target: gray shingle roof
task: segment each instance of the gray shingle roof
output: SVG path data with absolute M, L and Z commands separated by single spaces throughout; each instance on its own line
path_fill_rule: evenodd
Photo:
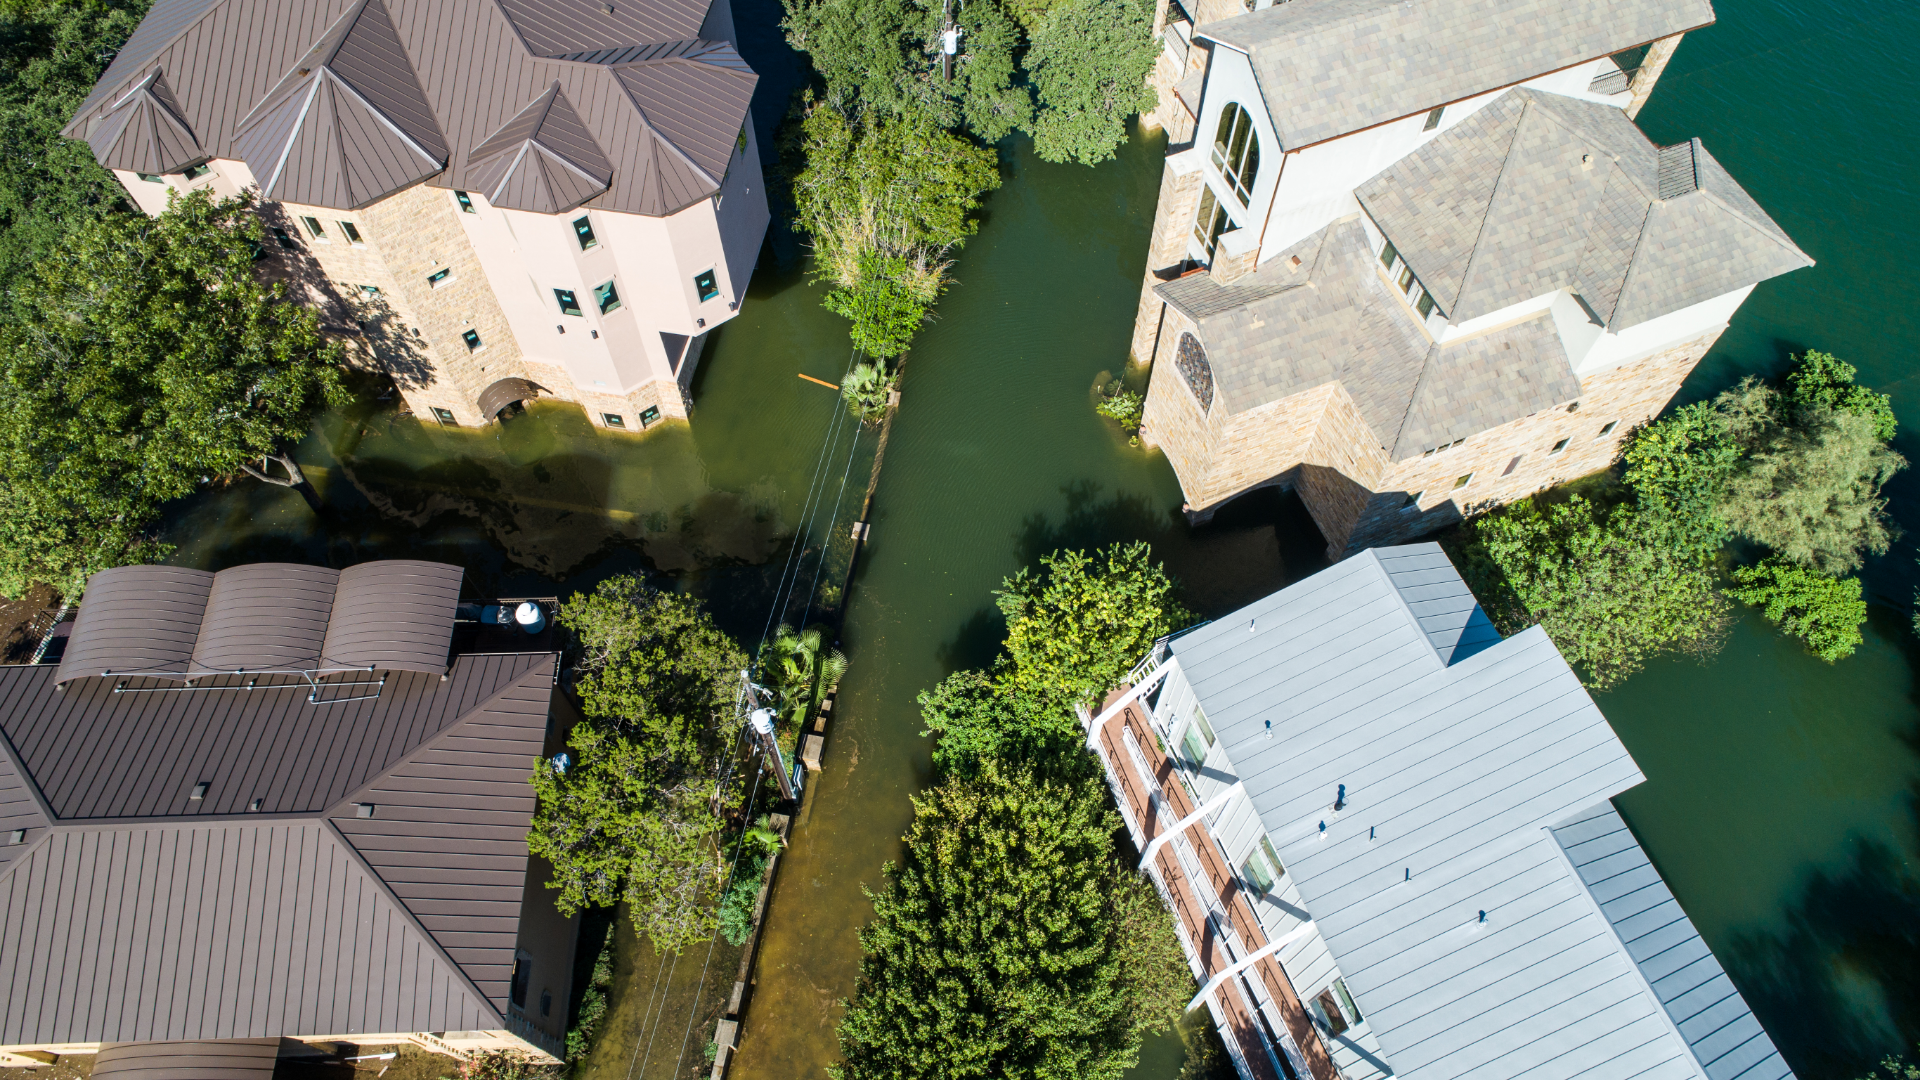
M 1512 90 L 1355 190 L 1362 204 L 1454 322 L 1468 320 L 1561 288 L 1575 289 L 1609 328 L 1616 331 L 1812 263 L 1696 141 L 1660 150 L 1617 108 L 1525 89 Z
M 1711 1080 L 1789 1080 L 1793 1074 L 1620 816 L 1610 804 L 1600 804 L 1551 829 L 1583 883 Z
M 149 127 L 167 118 L 139 102 L 110 113 L 128 90 L 157 75 L 171 88 L 173 117 L 202 155 L 245 160 L 268 197 L 354 209 L 422 180 L 444 187 L 487 191 L 519 176 L 501 192 L 507 206 L 568 209 L 583 196 L 596 209 L 667 215 L 715 193 L 725 172 L 757 78 L 728 43 L 701 38 L 726 17 L 707 0 L 642 0 L 612 4 L 574 0 L 159 0 L 78 111 L 66 131 L 93 141 L 103 163 L 123 169 L 148 160 L 150 137 L 127 141 L 135 105 Z M 567 132 L 542 130 L 531 173 L 519 174 L 481 146 L 546 98 L 557 83 L 575 119 Z
M 1422 333 L 1404 303 L 1382 282 L 1361 224 L 1352 219 L 1327 227 L 1228 287 L 1202 273 L 1157 286 L 1157 294 L 1195 322 L 1218 387 L 1216 397 L 1230 412 L 1243 412 L 1335 380 L 1344 386 L 1381 447 L 1397 460 L 1580 396 L 1579 384 L 1550 318 L 1544 315 L 1486 335 L 1440 347 Z M 1298 271 L 1285 269 L 1296 254 L 1303 260 Z
M 1478 3 L 1395 0 L 1293 0 L 1200 27 L 1197 33 L 1249 53 L 1282 146 L 1295 149 L 1470 97 L 1710 23 L 1715 18 L 1708 0 L 1484 0 Z
M 449 673 L 392 675 L 376 699 L 309 705 L 303 688 L 220 692 L 248 678 L 215 675 L 193 691 L 115 694 L 120 678 L 80 677 L 56 691 L 53 665 L 0 667 L 0 824 L 29 829 L 27 844 L 0 848 L 0 1043 L 221 1039 L 278 1035 L 502 1027 L 528 861 L 525 839 L 534 803 L 526 779 L 545 738 L 556 657 L 537 654 L 462 655 Z
M 1498 641 L 1437 544 L 1370 550 L 1172 641 L 1170 649 L 1218 737 L 1227 769 L 1240 780 L 1394 1074 L 1407 1080 L 1568 1080 L 1593 1077 L 1675 1080 L 1701 1075 L 1616 935 L 1548 830 L 1642 781 L 1641 773 L 1544 632 L 1537 627 Z

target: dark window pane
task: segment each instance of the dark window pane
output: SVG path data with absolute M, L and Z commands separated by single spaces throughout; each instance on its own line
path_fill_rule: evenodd
M 454 414 L 448 409 L 437 407 L 433 407 L 431 411 L 438 422 L 445 425 L 452 425 L 456 423 Z
M 310 216 L 304 216 L 300 218 L 313 238 L 325 240 L 326 236 L 324 229 L 317 218 Z
M 284 228 L 273 227 L 269 230 L 281 247 L 291 250 L 297 248 L 297 244 Z
M 708 270 L 697 275 L 694 280 L 699 300 L 703 302 L 713 299 L 719 295 L 716 276 L 713 270 Z
M 188 167 L 183 174 L 185 179 L 190 181 L 210 173 L 210 164 L 202 163 Z
M 470 352 L 478 350 L 482 344 L 482 340 L 476 331 L 469 330 L 462 333 L 462 339 L 466 345 Z
M 660 417 L 659 409 L 655 406 L 650 406 L 641 412 L 640 418 L 643 428 L 658 420 Z
M 1384 242 L 1380 258 L 1383 266 L 1391 271 L 1394 263 L 1398 257 L 1398 251 L 1390 241 Z
M 605 314 L 619 308 L 621 304 L 614 282 L 609 281 L 595 287 L 594 292 L 596 303 L 600 312 Z
M 455 191 L 454 193 L 457 201 L 462 211 L 466 213 L 477 213 L 471 198 L 467 192 L 463 191 Z
M 429 275 L 427 279 L 429 283 L 430 287 L 436 287 L 446 280 L 450 277 L 450 269 L 443 268 Z
M 574 291 L 557 288 L 553 290 L 560 310 L 563 315 L 580 316 L 584 313 L 579 306 Z
M 354 223 L 340 220 L 339 224 L 346 239 L 351 243 L 357 245 L 363 243 L 362 237 Z
M 1422 131 L 1432 131 L 1440 124 L 1445 107 L 1441 106 L 1433 109 L 1428 115 Z
M 1415 308 L 1423 319 L 1429 317 L 1434 309 L 1435 305 L 1433 300 L 1430 294 L 1426 294 L 1423 289 L 1423 293 Z
M 573 221 L 573 227 L 581 249 L 586 250 L 596 245 L 597 241 L 589 217 L 583 216 Z
M 165 183 L 164 177 L 158 175 L 143 173 L 136 173 L 137 177 L 144 181 L 155 183 Z
M 621 414 L 603 413 L 602 416 L 604 425 L 611 428 L 624 428 L 624 419 Z

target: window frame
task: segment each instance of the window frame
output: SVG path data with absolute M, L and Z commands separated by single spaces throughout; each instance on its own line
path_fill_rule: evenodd
M 282 248 L 288 250 L 298 250 L 298 244 L 287 230 L 278 226 L 269 226 L 269 234 L 278 244 Z
M 1570 445 L 1570 438 L 1562 438 L 1556 442 L 1548 452 L 1548 457 L 1557 456 L 1567 451 Z
M 138 179 L 142 181 L 161 184 L 167 184 L 165 176 L 140 172 L 134 173 Z
M 1258 180 L 1260 161 L 1259 138 L 1249 110 L 1237 101 L 1229 101 L 1222 110 L 1216 128 L 1209 161 L 1225 182 L 1226 186 L 1243 207 L 1249 206 L 1252 186 Z
M 1436 130 L 1441 123 L 1446 106 L 1442 105 L 1433 109 L 1429 112 L 1423 127 L 1423 133 Z
M 590 215 L 584 214 L 580 217 L 573 220 L 571 224 L 581 251 L 586 251 L 598 245 L 597 236 L 593 228 Z
M 524 950 L 516 950 L 510 974 L 509 1001 L 514 1007 L 524 1011 L 531 979 L 532 956 Z
M 444 267 L 428 275 L 426 279 L 430 289 L 437 289 L 443 284 L 453 279 L 451 267 Z
M 1424 490 L 1410 493 L 1400 508 L 1402 512 L 1419 509 L 1419 504 L 1424 495 Z
M 1330 984 L 1327 988 L 1314 995 L 1311 1000 L 1315 1008 L 1315 1012 L 1332 1037 L 1340 1036 L 1352 1027 L 1343 1012 Z
M 1276 883 L 1265 866 L 1263 856 L 1256 850 L 1248 853 L 1241 866 L 1241 881 L 1255 894 L 1262 897 L 1270 895 Z
M 185 181 L 190 182 L 212 174 L 211 162 L 203 161 L 189 166 L 182 170 L 181 175 Z
M 477 214 L 477 210 L 473 203 L 470 193 L 462 190 L 455 190 L 453 194 L 462 213 Z
M 661 419 L 660 412 L 658 406 L 649 406 L 640 413 L 639 417 L 643 430 Z
M 567 316 L 584 318 L 584 312 L 578 302 L 576 291 L 568 289 L 556 288 L 552 290 L 561 314 Z
M 1352 997 L 1342 977 L 1337 976 L 1332 985 L 1337 1001 L 1342 1007 L 1350 1021 L 1350 1025 L 1356 1026 L 1365 1022 L 1364 1017 L 1353 1001 Z
M 1225 202 L 1219 199 L 1210 185 L 1203 181 L 1201 198 L 1197 209 L 1191 237 L 1201 245 L 1208 260 L 1213 259 L 1216 255 L 1220 238 L 1238 227 L 1227 210 Z
M 1200 707 L 1196 705 L 1188 719 L 1178 744 L 1183 758 L 1192 769 L 1200 769 L 1217 742 L 1217 736 Z M 1195 757 L 1193 742 L 1195 734 L 1200 735 L 1202 742 L 1200 752 Z
M 617 291 L 615 280 L 609 280 L 593 287 L 592 291 L 599 313 L 605 315 L 621 308 L 622 302 Z
M 452 411 L 438 406 L 429 406 L 430 410 L 435 420 L 443 426 L 458 426 L 457 419 Z
M 616 413 L 603 413 L 601 415 L 603 426 L 614 429 L 626 430 L 623 415 Z
M 353 246 L 365 246 L 365 242 L 354 222 L 343 220 L 335 220 L 341 228 L 342 234 L 349 244 Z
M 300 220 L 314 241 L 324 243 L 331 243 L 331 239 L 327 235 L 322 224 L 316 217 L 308 215 L 301 215 Z
M 475 329 L 469 329 L 462 332 L 461 337 L 469 352 L 473 353 L 485 348 L 485 342 Z
M 1603 426 L 1595 437 L 1595 442 L 1608 437 L 1616 430 L 1620 422 L 1616 419 L 1609 422 Z
M 715 268 L 710 268 L 692 277 L 697 297 L 700 303 L 708 302 L 721 296 Z
M 1459 491 L 1469 486 L 1476 475 L 1476 471 L 1471 471 L 1455 479 L 1452 489 L 1454 491 Z

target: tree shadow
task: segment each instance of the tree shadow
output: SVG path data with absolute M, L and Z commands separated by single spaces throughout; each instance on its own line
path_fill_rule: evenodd
M 937 648 L 936 657 L 948 673 L 970 669 L 989 669 L 1000 653 L 1006 634 L 1006 620 L 997 607 L 989 604 L 977 610 L 961 624 L 952 637 Z

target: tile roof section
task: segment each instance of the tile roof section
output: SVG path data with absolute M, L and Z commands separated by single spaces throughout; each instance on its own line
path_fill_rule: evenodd
M 17 797 L 27 776 L 48 790 L 59 816 L 14 853 L 0 847 L 0 1043 L 243 1038 L 285 1033 L 501 1028 L 525 879 L 532 798 L 525 781 L 544 740 L 557 657 L 543 654 L 463 655 L 447 679 L 415 673 L 391 677 L 375 700 L 314 707 L 300 692 L 113 694 L 109 680 L 81 679 L 56 693 L 50 666 L 0 667 L 0 816 L 33 815 Z M 208 781 L 207 798 L 189 801 L 185 788 Z
M 1809 260 L 1697 142 L 1659 150 L 1616 108 L 1521 88 L 1504 95 L 1355 191 L 1363 206 L 1456 324 L 1562 288 L 1575 289 L 1609 328 L 1616 331 L 1809 264 Z
M 89 123 L 85 138 L 104 167 L 156 175 L 178 172 L 205 157 L 166 85 L 163 73 L 156 70 L 101 118 Z
M 1711 23 L 1715 17 L 1708 0 L 1491 0 L 1476 4 L 1399 0 L 1295 0 L 1199 27 L 1197 34 L 1249 53 L 1282 146 L 1295 149 L 1411 115 Z
M 165 1041 L 106 1044 L 94 1056 L 90 1075 L 101 1080 L 272 1080 L 281 1040 L 275 1038 L 195 1041 Z
M 163 67 L 178 96 L 181 116 L 210 156 L 244 159 L 268 195 L 350 210 L 422 179 L 438 186 L 480 191 L 479 161 L 475 150 L 558 81 L 590 143 L 598 146 L 607 166 L 582 161 L 555 139 L 537 144 L 592 176 L 611 174 L 611 184 L 587 202 L 595 208 L 660 216 L 670 214 L 718 191 L 757 79 L 728 43 L 699 39 L 710 11 L 702 0 L 616 1 L 611 15 L 600 2 L 549 0 L 160 0 L 78 111 L 67 131 L 79 137 L 112 102 L 155 69 Z M 556 175 L 539 178 L 561 202 L 577 193 Z
M 1391 454 L 1396 461 L 1580 397 L 1581 385 L 1566 356 L 1564 347 L 1550 314 L 1544 311 L 1517 324 L 1430 350 Z
M 1643 781 L 1641 773 L 1547 636 L 1537 626 L 1502 641 L 1492 635 L 1443 551 L 1431 543 L 1370 550 L 1181 637 L 1169 646 L 1225 752 L 1223 767 L 1239 778 L 1394 1074 L 1412 1080 L 1565 1080 L 1596 1075 L 1664 1080 L 1701 1076 L 1623 947 L 1547 830 Z
M 1604 802 L 1550 829 L 1594 901 L 1618 937 L 1710 1080 L 1790 1080 L 1793 1074 L 1616 810 Z

